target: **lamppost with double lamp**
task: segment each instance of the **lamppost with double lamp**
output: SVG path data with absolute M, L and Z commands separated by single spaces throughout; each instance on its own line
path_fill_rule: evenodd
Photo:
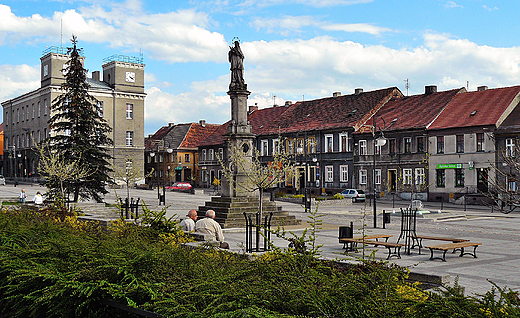
M 377 228 L 377 220 L 376 197 L 376 175 L 375 177 L 376 169 L 376 147 L 380 148 L 379 155 L 381 152 L 381 148 L 386 144 L 387 140 L 384 135 L 384 131 L 392 126 L 397 120 L 397 118 L 394 119 L 388 127 L 386 127 L 386 123 L 383 117 L 380 118 L 383 122 L 383 128 L 379 128 L 379 134 L 377 131 L 377 120 L 375 114 L 373 117 L 372 133 L 373 137 L 373 171 L 372 175 L 373 197 L 373 208 L 374 228 Z

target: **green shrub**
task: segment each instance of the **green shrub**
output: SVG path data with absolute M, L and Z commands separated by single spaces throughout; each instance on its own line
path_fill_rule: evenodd
M 334 200 L 340 200 L 345 198 L 341 195 L 342 194 L 337 193 L 335 194 L 330 198 Z
M 462 295 L 457 288 L 447 288 L 435 293 L 423 292 L 415 285 L 406 282 L 408 271 L 383 261 L 367 260 L 353 266 L 317 260 L 312 253 L 277 250 L 260 255 L 253 262 L 240 255 L 207 247 L 187 248 L 166 239 L 164 229 L 175 230 L 159 211 L 148 215 L 154 226 L 140 226 L 118 222 L 122 226 L 116 231 L 102 232 L 93 227 L 76 225 L 73 215 L 62 220 L 50 211 L 44 215 L 24 208 L 6 210 L 0 210 L 0 317 L 134 317 L 128 313 L 102 304 L 102 300 L 110 300 L 170 317 L 516 317 L 520 315 L 518 293 L 497 289 L 478 299 Z M 301 241 L 309 241 L 302 236 Z

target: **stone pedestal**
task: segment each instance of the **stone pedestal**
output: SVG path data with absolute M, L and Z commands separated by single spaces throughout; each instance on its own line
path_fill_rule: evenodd
M 245 228 L 245 218 L 243 213 L 254 213 L 258 212 L 259 202 L 258 198 L 250 197 L 212 197 L 210 202 L 205 202 L 205 206 L 199 206 L 198 211 L 199 217 L 203 217 L 206 211 L 210 209 L 214 210 L 216 214 L 215 220 L 220 224 L 222 228 Z M 276 206 L 275 202 L 263 200 L 263 214 L 264 216 L 271 212 L 273 212 L 271 223 L 272 228 L 279 226 L 297 225 L 301 224 L 301 221 L 287 212 Z

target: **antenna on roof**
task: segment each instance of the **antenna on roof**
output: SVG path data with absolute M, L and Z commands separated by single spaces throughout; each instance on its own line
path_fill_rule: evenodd
M 407 79 L 403 80 L 405 81 L 406 95 L 407 96 L 408 96 L 410 84 L 409 86 L 409 80 Z
M 469 81 L 467 81 L 467 91 L 469 91 Z
M 276 95 L 273 95 L 273 106 L 276 106 Z

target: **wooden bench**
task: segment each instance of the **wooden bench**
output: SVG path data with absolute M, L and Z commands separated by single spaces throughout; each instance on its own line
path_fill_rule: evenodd
M 348 251 L 353 251 L 356 245 L 362 241 L 373 240 L 377 241 L 384 238 L 386 243 L 388 240 L 388 238 L 392 237 L 392 235 L 380 234 L 372 234 L 374 235 L 356 236 L 358 237 L 348 238 L 341 238 L 339 239 L 339 243 L 343 243 L 343 249 L 345 249 Z
M 422 241 L 425 240 L 430 240 L 449 241 L 455 243 L 465 242 L 469 241 L 468 239 L 452 238 L 445 237 L 441 237 L 422 235 L 416 235 L 412 237 L 412 239 L 413 243 L 411 248 L 413 248 L 417 246 L 419 247 L 419 254 L 421 254 L 421 249 L 423 246 Z M 455 253 L 456 249 L 455 250 L 454 248 L 453 253 Z
M 429 249 L 431 253 L 430 260 L 439 259 L 440 259 L 445 262 L 446 262 L 445 256 L 447 251 L 450 249 L 460 249 L 461 251 L 459 257 L 462 257 L 464 255 L 471 255 L 475 258 L 477 258 L 476 254 L 476 250 L 479 245 L 482 245 L 482 243 L 478 243 L 466 241 L 465 242 L 449 243 L 437 245 L 429 246 L 424 246 Z M 434 257 L 434 250 L 439 250 L 443 251 L 443 255 L 441 259 L 441 257 Z M 464 248 L 466 248 L 467 247 L 473 247 L 473 253 L 468 252 L 464 252 Z
M 388 250 L 388 255 L 387 260 L 388 260 L 393 256 L 398 257 L 396 258 L 401 259 L 400 252 L 401 247 L 405 246 L 405 244 L 399 243 L 395 243 L 384 241 L 361 241 L 358 243 L 361 243 L 367 245 L 367 244 L 374 245 L 375 247 L 379 246 L 383 246 L 387 248 Z M 392 253 L 392 249 L 393 247 L 393 251 Z

